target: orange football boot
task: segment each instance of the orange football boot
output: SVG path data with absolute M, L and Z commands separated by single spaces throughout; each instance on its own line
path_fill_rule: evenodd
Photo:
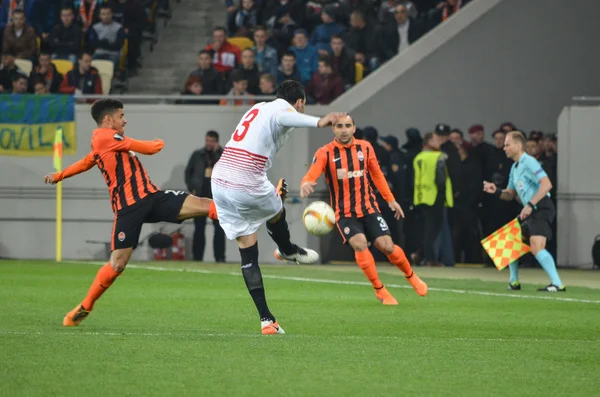
M 63 325 L 69 327 L 78 326 L 90 313 L 90 311 L 84 309 L 82 305 L 79 305 L 71 311 L 64 316 Z
M 378 300 L 382 302 L 385 305 L 398 305 L 397 301 L 385 287 L 383 285 L 383 287 L 379 289 L 375 289 L 375 294 Z
M 421 280 L 413 271 L 412 275 L 410 277 L 406 277 L 407 280 L 411 285 L 417 293 L 417 294 L 421 296 L 425 296 L 426 295 L 428 291 L 428 287 L 426 283 Z
M 279 326 L 277 322 L 269 321 L 261 321 L 261 324 L 262 334 L 265 335 L 285 334 L 285 331 Z

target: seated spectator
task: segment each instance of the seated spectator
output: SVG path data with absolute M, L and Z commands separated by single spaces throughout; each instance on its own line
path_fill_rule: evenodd
M 266 28 L 262 26 L 258 26 L 253 34 L 255 45 L 252 49 L 255 54 L 255 61 L 260 73 L 269 73 L 273 75 L 276 73 L 278 65 L 278 55 L 276 50 L 272 47 L 266 44 L 268 36 Z
M 313 46 L 315 46 L 321 56 L 328 55 L 331 51 L 330 41 L 332 36 L 336 35 L 341 36 L 344 31 L 344 27 L 336 22 L 336 16 L 335 7 L 327 6 L 321 12 L 321 19 L 323 23 L 317 26 L 313 32 L 310 41 Z
M 147 22 L 147 17 L 144 6 L 139 0 L 118 0 L 114 3 L 113 10 L 113 19 L 122 25 L 127 36 L 128 40 L 127 65 L 130 72 L 134 73 L 141 66 L 139 59 L 141 56 L 141 50 L 143 34 L 143 30 Z
M 190 99 L 178 100 L 175 102 L 178 104 L 211 104 L 211 101 L 204 100 L 198 99 L 204 94 L 203 89 L 201 78 L 197 76 L 190 75 L 186 81 L 184 88 L 181 94 L 183 96 L 190 96 Z
M 350 20 L 351 28 L 348 35 L 347 45 L 356 52 L 355 57 L 355 61 L 362 64 L 371 71 L 375 70 L 380 65 L 378 40 L 376 28 L 373 24 L 368 24 L 363 14 L 358 11 L 354 11 L 351 15 Z
M 33 69 L 31 75 L 31 84 L 30 91 L 33 91 L 33 82 L 41 81 L 47 85 L 48 92 L 53 93 L 59 93 L 60 86 L 64 77 L 57 71 L 55 66 L 51 62 L 51 58 L 50 54 L 46 52 L 42 52 L 38 58 L 38 64 Z
M 33 5 L 31 23 L 41 40 L 41 49 L 47 52 L 49 45 L 48 39 L 53 29 L 60 21 L 61 8 L 63 1 L 61 0 L 47 0 L 41 1 L 37 0 Z
M 245 49 L 242 53 L 242 58 L 241 65 L 233 71 L 239 71 L 244 78 L 248 82 L 247 90 L 249 94 L 255 95 L 260 92 L 259 87 L 259 82 L 260 74 L 256 65 L 254 61 L 254 52 L 250 49 Z M 230 88 L 233 82 L 232 77 L 233 73 L 229 77 L 228 87 Z
M 333 71 L 331 61 L 329 57 L 322 57 L 319 61 L 318 71 L 314 73 L 314 74 L 306 89 L 306 95 L 313 101 L 318 104 L 326 105 L 330 103 L 344 92 L 343 82 L 339 75 Z
M 283 54 L 280 67 L 277 71 L 275 76 L 277 85 L 281 84 L 284 80 L 293 80 L 301 82 L 301 76 L 299 72 L 296 67 L 296 57 L 295 53 L 291 51 L 288 51 Z
M 298 27 L 303 26 L 305 15 L 305 6 L 303 0 L 267 0 L 267 1 L 260 14 L 259 20 L 263 22 L 271 31 L 272 37 L 272 43 L 279 55 L 289 48 L 290 41 L 292 40 L 294 32 Z
M 341 36 L 334 35 L 331 39 L 331 44 L 333 56 L 332 57 L 332 63 L 334 71 L 341 77 L 344 84 L 344 89 L 347 90 L 356 83 L 356 63 L 354 59 L 354 52 L 346 47 Z
M 13 77 L 12 86 L 12 93 L 15 94 L 27 94 L 28 83 L 28 79 L 26 75 L 22 74 L 17 74 Z
M 104 0 L 74 0 L 73 5 L 77 15 L 78 15 L 77 20 L 78 25 L 81 27 L 83 33 L 87 32 L 93 25 L 99 21 L 99 13 L 101 5 L 107 1 Z
M 35 0 L 2 0 L 0 3 L 0 44 L 2 41 L 2 36 L 7 25 L 12 19 L 13 12 L 18 9 L 25 10 L 26 19 L 31 19 L 32 15 L 33 7 L 35 3 Z
M 213 29 L 213 42 L 205 47 L 205 50 L 209 51 L 213 59 L 212 63 L 214 68 L 223 75 L 226 76 L 238 65 L 241 60 L 241 56 L 239 48 L 227 41 L 227 36 L 225 28 L 221 27 L 217 27 Z
M 228 28 L 230 33 L 234 36 L 242 36 L 251 37 L 250 32 L 258 25 L 258 14 L 253 0 L 241 0 L 241 7 L 236 11 L 235 15 L 231 21 L 231 24 Z
M 33 92 L 37 95 L 45 95 L 49 94 L 48 88 L 45 81 L 41 78 L 38 76 L 39 77 L 35 77 L 30 81 L 32 81 L 31 85 L 33 86 Z
M 101 78 L 97 69 L 91 66 L 92 56 L 88 53 L 83 52 L 78 61 L 78 66 L 66 74 L 61 84 L 59 91 L 64 94 L 102 94 L 102 85 Z
M 406 49 L 414 42 L 420 38 L 423 33 L 421 24 L 416 20 L 409 18 L 407 8 L 403 5 L 396 6 L 393 17 L 388 20 L 384 28 L 384 60 L 388 60 L 402 51 Z
M 389 20 L 389 16 L 394 14 L 396 10 L 397 6 L 402 5 L 408 10 L 408 14 L 409 18 L 416 19 L 418 16 L 418 11 L 412 1 L 404 0 L 384 0 L 381 5 L 379 9 L 378 16 L 378 20 L 383 23 Z
M 122 25 L 114 21 L 111 6 L 107 4 L 103 4 L 100 8 L 100 21 L 89 30 L 89 45 L 93 50 L 93 59 L 98 59 L 109 60 L 113 62 L 116 71 L 120 67 L 121 51 L 124 45 L 125 37 L 125 33 Z
M 262 75 L 261 75 L 259 84 L 260 90 L 260 94 L 263 95 L 275 95 L 276 93 L 276 81 L 274 76 L 270 74 L 266 73 Z
M 222 75 L 212 67 L 212 61 L 210 52 L 206 50 L 202 50 L 199 54 L 198 61 L 198 68 L 190 74 L 190 77 L 195 76 L 200 77 L 203 88 L 203 93 L 207 95 L 220 95 L 225 93 L 224 84 Z
M 18 75 L 26 75 L 23 71 L 19 69 L 15 63 L 15 58 L 14 54 L 8 52 L 4 52 L 2 56 L 2 67 L 0 70 L 0 93 L 5 92 L 11 92 L 14 78 Z
M 232 72 L 232 78 L 233 86 L 227 95 L 229 97 L 239 96 L 248 97 L 248 99 L 223 99 L 220 101 L 220 105 L 237 106 L 252 106 L 255 102 L 248 93 L 247 90 L 248 82 L 245 78 L 241 72 L 236 70 Z
M 61 22 L 55 26 L 49 38 L 49 45 L 52 52 L 52 59 L 65 59 L 70 61 L 75 64 L 81 49 L 82 36 L 81 27 L 74 22 L 74 17 L 73 8 L 66 6 L 62 8 L 60 16 Z
M 306 29 L 297 29 L 294 34 L 294 45 L 289 49 L 294 52 L 296 56 L 296 64 L 301 76 L 303 85 L 310 81 L 312 75 L 318 68 L 319 55 L 315 47 L 314 47 L 308 43 L 308 37 Z
M 14 54 L 16 58 L 21 59 L 35 60 L 37 53 L 37 47 L 36 34 L 34 29 L 26 23 L 25 12 L 20 9 L 16 9 L 12 14 L 12 22 L 8 23 L 4 31 L 3 40 L 3 50 Z

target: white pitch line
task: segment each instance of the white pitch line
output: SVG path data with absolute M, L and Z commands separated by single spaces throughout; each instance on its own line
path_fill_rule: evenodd
M 522 295 L 518 293 L 500 293 L 459 289 L 453 289 L 430 287 L 429 291 L 486 296 L 501 297 L 518 299 L 541 300 L 582 303 L 591 304 L 600 304 L 600 300 L 592 300 L 562 297 L 531 295 Z M 338 280 L 298 277 L 263 274 L 263 278 L 290 281 L 294 281 L 314 283 L 367 286 L 372 286 L 367 282 Z M 171 272 L 187 272 L 205 274 L 220 275 L 241 276 L 241 273 L 235 272 L 217 272 L 203 269 L 185 268 L 176 268 L 128 264 L 126 268 Z M 393 288 L 412 289 L 412 287 L 407 285 L 390 284 L 386 284 L 386 287 Z M 82 264 L 104 265 L 104 262 L 79 262 L 73 261 L 67 263 Z
M 352 339 L 356 340 L 365 339 L 379 339 L 405 341 L 409 340 L 426 341 L 453 341 L 476 342 L 516 342 L 571 343 L 598 343 L 598 340 L 582 339 L 555 339 L 533 338 L 474 338 L 456 337 L 448 338 L 400 336 L 382 335 L 325 335 L 287 334 L 284 336 L 274 336 L 276 337 L 306 339 L 314 338 L 319 339 Z M 185 336 L 188 337 L 200 337 L 225 338 L 236 337 L 259 338 L 264 336 L 257 333 L 213 333 L 171 332 L 94 332 L 87 331 L 81 332 L 75 331 L 69 332 L 52 331 L 48 332 L 36 331 L 0 331 L 0 336 L 5 335 L 38 336 L 102 336 L 115 337 L 122 336 L 177 337 Z

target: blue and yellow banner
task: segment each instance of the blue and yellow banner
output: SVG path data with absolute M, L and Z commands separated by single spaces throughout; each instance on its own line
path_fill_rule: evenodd
M 52 156 L 54 152 L 54 142 L 57 130 L 62 129 L 63 142 L 62 147 L 62 154 L 76 154 L 75 99 L 70 95 L 0 95 L 0 155 L 23 156 Z

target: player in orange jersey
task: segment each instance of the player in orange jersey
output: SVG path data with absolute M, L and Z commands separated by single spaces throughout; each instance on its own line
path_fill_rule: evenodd
M 124 135 L 124 128 L 127 123 L 121 102 L 111 99 L 103 99 L 95 102 L 90 111 L 99 128 L 93 131 L 90 153 L 61 172 L 47 175 L 43 180 L 48 184 L 54 184 L 97 166 L 103 176 L 108 187 L 113 211 L 115 215 L 112 233 L 111 260 L 99 270 L 84 300 L 65 316 L 63 322 L 63 326 L 76 326 L 89 315 L 95 302 L 112 284 L 124 270 L 138 242 L 143 223 L 167 222 L 180 223 L 186 219 L 208 215 L 212 220 L 217 218 L 215 206 L 211 199 L 196 197 L 182 191 L 160 190 L 152 182 L 136 154 L 154 155 L 164 147 L 164 142 L 159 139 L 151 141 L 139 141 Z
M 353 138 L 356 128 L 353 119 L 348 115 L 337 120 L 333 127 L 335 138 L 332 142 L 322 147 L 316 152 L 311 166 L 301 182 L 301 197 L 306 197 L 312 193 L 319 177 L 324 173 L 329 189 L 332 207 L 335 211 L 338 229 L 345 243 L 350 244 L 354 250 L 357 263 L 374 287 L 376 296 L 383 304 L 394 305 L 399 304 L 381 282 L 378 276 L 374 259 L 368 248 L 369 240 L 378 249 L 388 256 L 389 261 L 401 270 L 409 282 L 420 296 L 425 296 L 429 288 L 413 271 L 402 249 L 393 243 L 388 226 L 381 215 L 374 192 L 370 184 L 370 178 L 394 212 L 396 220 L 405 215 L 391 192 L 377 161 L 374 150 L 369 142 Z

